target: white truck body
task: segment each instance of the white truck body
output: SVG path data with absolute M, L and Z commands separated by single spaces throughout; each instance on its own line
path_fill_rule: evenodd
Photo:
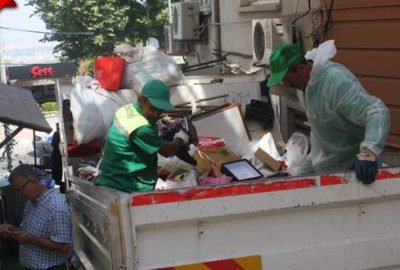
M 64 178 L 68 183 L 68 198 L 73 212 L 74 250 L 86 269 L 106 270 L 115 269 L 147 270 L 154 269 L 204 270 L 211 269 L 225 270 L 246 269 L 256 270 L 283 269 L 400 269 L 400 167 L 381 169 L 376 183 L 367 186 L 356 180 L 353 172 L 343 172 L 333 175 L 320 175 L 295 178 L 269 179 L 160 192 L 130 194 L 95 185 L 74 175 L 74 168 L 66 165 L 73 163 L 64 153 Z M 63 118 L 61 114 L 61 141 L 66 142 Z M 67 86 L 57 85 L 59 104 L 62 104 L 62 88 Z M 62 147 L 65 154 L 66 147 L 65 142 Z

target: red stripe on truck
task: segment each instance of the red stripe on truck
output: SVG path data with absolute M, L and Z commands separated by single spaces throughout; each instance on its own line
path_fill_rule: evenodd
M 221 270 L 225 269 L 234 270 L 245 270 L 245 268 L 244 268 L 238 264 L 235 260 L 231 259 L 226 259 L 228 260 L 224 260 L 208 262 L 202 263 L 205 265 L 211 270 Z
M 260 255 L 256 255 L 254 256 L 240 257 L 229 259 L 216 260 L 216 261 L 201 262 L 192 264 L 175 266 L 163 268 L 153 269 L 154 270 L 262 270 L 262 261 Z
M 396 172 L 391 172 L 387 170 L 380 170 L 377 175 L 376 178 L 376 180 L 385 180 L 389 179 L 400 178 L 400 170 Z
M 335 176 L 327 175 L 322 175 L 321 178 L 321 186 L 336 185 L 340 184 L 344 184 L 348 182 L 344 177 Z
M 140 195 L 136 195 L 132 196 L 131 207 L 156 204 L 177 202 L 184 201 L 199 200 L 220 197 L 241 195 L 257 193 L 278 191 L 296 189 L 308 188 L 316 186 L 316 179 L 303 178 L 298 180 L 292 180 L 268 182 L 250 182 L 246 184 L 242 184 L 226 186 L 216 186 L 208 188 L 194 188 L 170 191 L 164 192 L 148 193 Z

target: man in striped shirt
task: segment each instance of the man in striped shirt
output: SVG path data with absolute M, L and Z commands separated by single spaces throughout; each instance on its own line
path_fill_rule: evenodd
M 23 220 L 19 228 L 9 225 L 0 225 L 0 236 L 11 238 L 17 241 L 20 245 L 19 254 L 19 258 L 21 265 L 27 269 L 42 270 L 46 269 L 57 270 L 63 270 L 67 269 L 66 263 L 71 255 L 72 247 L 72 233 L 71 214 L 70 209 L 65 200 L 55 193 L 53 188 L 49 190 L 40 184 L 38 176 L 35 173 L 32 166 L 26 165 L 20 165 L 13 170 L 10 175 L 9 180 L 15 191 L 28 200 L 23 215 Z

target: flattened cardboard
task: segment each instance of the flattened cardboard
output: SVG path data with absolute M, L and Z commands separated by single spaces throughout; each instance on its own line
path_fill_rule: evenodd
M 197 163 L 196 169 L 201 173 L 199 174 L 203 175 L 209 173 L 211 169 L 211 165 L 215 165 L 233 161 L 241 159 L 237 156 L 237 155 L 225 148 L 213 148 L 215 149 L 211 149 L 202 151 L 197 151 L 193 154 L 193 158 L 196 159 Z
M 273 171 L 277 171 L 279 170 L 281 166 L 280 163 L 273 158 L 267 153 L 260 148 L 259 147 L 255 153 L 255 156 L 263 162 L 267 168 Z

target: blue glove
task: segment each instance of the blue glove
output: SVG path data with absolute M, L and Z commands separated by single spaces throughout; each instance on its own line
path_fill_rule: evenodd
M 373 183 L 375 181 L 378 168 L 377 162 L 375 157 L 373 154 L 361 152 L 362 153 L 358 154 L 354 164 L 354 168 L 356 175 L 357 179 L 368 185 L 369 184 Z

